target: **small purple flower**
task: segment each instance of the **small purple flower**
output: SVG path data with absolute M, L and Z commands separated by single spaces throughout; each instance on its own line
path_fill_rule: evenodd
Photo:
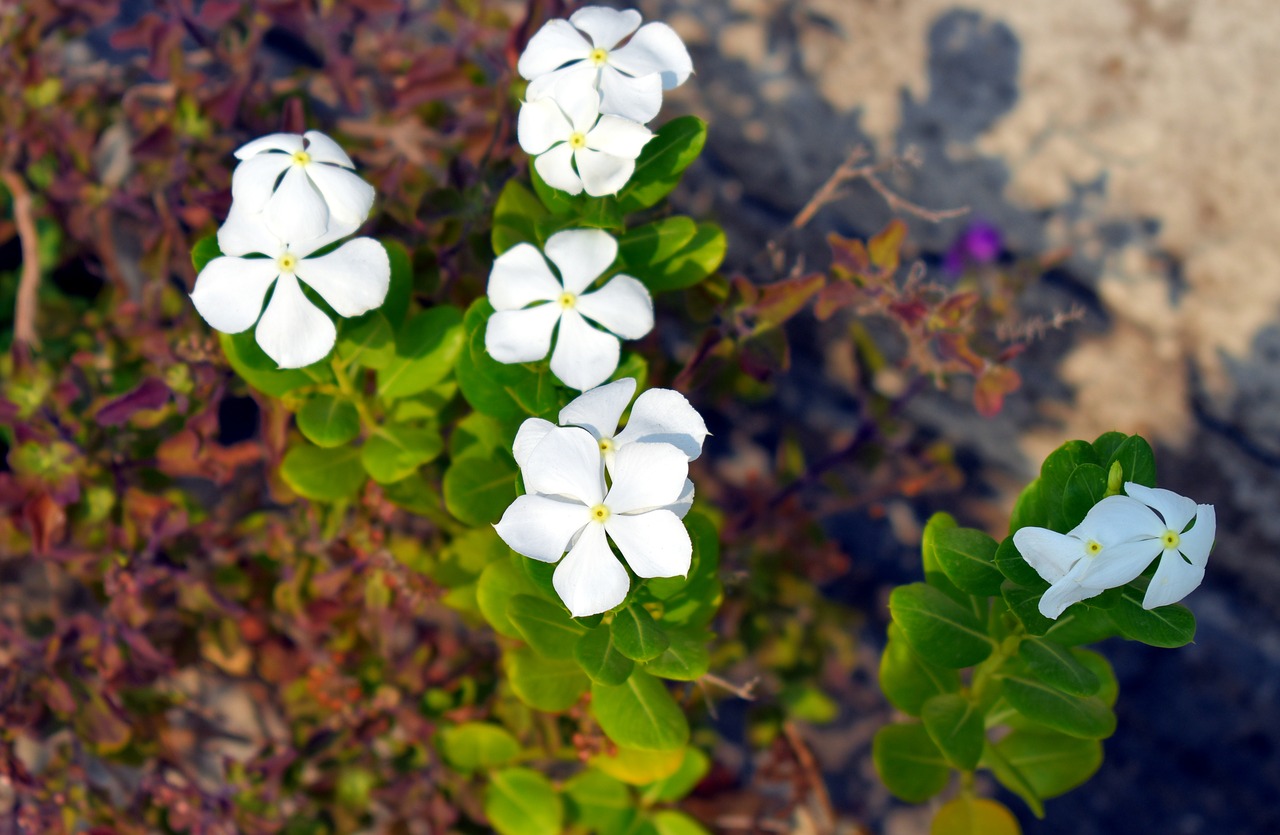
M 944 259 L 944 270 L 953 277 L 960 277 L 968 266 L 993 263 L 999 256 L 1002 248 L 1002 237 L 998 228 L 985 222 L 977 222 L 968 227 L 947 252 Z

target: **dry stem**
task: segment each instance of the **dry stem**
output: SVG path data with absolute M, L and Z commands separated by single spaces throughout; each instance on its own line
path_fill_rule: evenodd
M 39 348 L 36 320 L 38 301 L 38 292 L 41 276 L 38 254 L 38 234 L 34 217 L 31 193 L 22 177 L 16 171 L 6 168 L 0 171 L 0 177 L 11 194 L 14 216 L 22 252 L 22 270 L 16 298 L 13 340 L 15 346 L 22 345 L 32 348 Z

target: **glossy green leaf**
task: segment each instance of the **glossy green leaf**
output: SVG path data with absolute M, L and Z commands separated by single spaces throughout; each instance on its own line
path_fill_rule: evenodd
M 911 803 L 922 803 L 942 791 L 948 783 L 951 767 L 921 724 L 899 724 L 882 726 L 874 737 L 872 753 L 873 763 L 883 783 L 894 796 Z
M 509 768 L 492 773 L 484 795 L 484 812 L 496 831 L 502 835 L 543 835 L 562 831 L 564 812 L 562 800 L 548 779 L 539 772 L 525 768 Z
M 257 344 L 252 330 L 234 335 L 219 333 L 219 342 L 230 365 L 242 379 L 259 392 L 275 397 L 317 383 L 315 379 L 302 369 L 279 369 Z
M 933 554 L 942 570 L 955 585 L 962 590 L 983 597 L 998 594 L 1005 577 L 995 566 L 994 559 L 998 547 L 996 541 L 982 531 L 957 526 L 937 528 L 932 541 Z
M 1114 733 L 1116 722 L 1115 714 L 1097 697 L 1080 697 L 1072 696 L 1036 679 L 1024 676 L 1006 676 L 1003 681 L 1003 695 L 1012 707 L 1024 716 L 1049 728 L 1078 738 L 1103 739 Z
M 574 649 L 574 656 L 583 670 L 593 682 L 609 685 L 618 685 L 624 683 L 635 668 L 635 662 L 621 653 L 616 646 L 609 626 L 598 626 L 586 632 L 578 641 Z
M 480 298 L 468 309 L 463 322 L 465 345 L 457 365 L 457 378 L 464 396 L 474 409 L 503 421 L 517 421 L 532 416 L 554 419 L 568 397 L 562 395 L 562 390 L 546 362 L 527 364 L 502 364 L 489 356 L 485 347 L 485 331 L 493 309 L 486 298 Z
M 1005 806 L 994 800 L 966 795 L 960 795 L 947 802 L 936 813 L 931 824 L 930 835 L 1021 835 L 1021 830 L 1015 817 Z
M 1018 653 L 1019 657 L 1033 676 L 1043 682 L 1072 695 L 1081 696 L 1096 695 L 1100 686 L 1100 681 L 1088 668 L 1081 664 L 1067 648 L 1055 642 L 1029 638 L 1020 644 Z
M 1076 648 L 1071 651 L 1076 661 L 1090 671 L 1100 683 L 1099 688 L 1094 695 L 1109 707 L 1113 708 L 1118 698 L 1119 686 L 1110 662 L 1103 656 L 1096 652 L 1089 650 Z
M 575 647 L 586 632 L 583 626 L 574 621 L 564 607 L 543 598 L 530 595 L 517 595 L 511 599 L 508 617 L 524 639 L 535 651 L 549 658 L 570 659 L 574 657 Z
M 495 205 L 492 235 L 492 244 L 494 252 L 499 255 L 519 243 L 530 243 L 536 245 L 540 243 L 536 230 L 537 222 L 548 215 L 547 210 L 534 194 L 517 180 L 512 179 L 506 183 Z
M 1012 534 L 999 544 L 994 559 L 994 565 L 1004 576 L 1014 583 L 1024 588 L 1034 590 L 1038 598 L 1044 590 L 1048 589 L 1049 585 L 1024 558 L 1015 545 Z
M 696 117 L 684 116 L 666 122 L 646 145 L 637 159 L 634 174 L 619 193 L 617 200 L 620 211 L 625 214 L 653 206 L 673 190 L 680 180 L 683 172 L 701 152 L 706 138 L 706 124 Z
M 1046 527 L 1049 522 L 1039 478 L 1030 483 L 1019 495 L 1011 514 L 1009 530 L 1010 535 L 1020 528 L 1029 526 L 1038 527 Z
M 365 482 L 365 473 L 360 461 L 360 449 L 348 446 L 326 449 L 309 445 L 298 445 L 289 449 L 282 462 L 280 472 L 282 478 L 301 497 L 319 501 L 335 501 L 353 497 Z
M 1047 522 L 1045 527 L 1063 534 L 1075 525 L 1068 525 L 1064 502 L 1067 483 L 1073 471 L 1082 464 L 1100 465 L 1092 446 L 1084 441 L 1074 440 L 1064 444 L 1048 456 L 1042 466 L 1039 482 L 1039 488 L 1043 498 Z
M 664 260 L 634 268 L 633 274 L 653 293 L 658 293 L 679 290 L 694 286 L 714 273 L 722 263 L 727 250 L 727 240 L 723 231 L 717 224 L 702 223 L 697 225 L 693 236 Z
M 1063 794 L 1087 781 L 1099 768 L 1103 759 L 1103 746 L 1098 740 L 1080 738 L 1058 733 L 1033 731 L 1018 729 L 1006 736 L 995 746 L 1004 758 L 1018 770 L 1041 799 L 1049 799 Z
M 644 607 L 634 604 L 617 612 L 612 623 L 613 641 L 621 653 L 632 660 L 643 662 L 652 660 L 665 651 L 670 643 L 666 634 Z
M 505 653 L 506 670 L 512 689 L 521 701 L 533 708 L 554 713 L 566 711 L 575 704 L 586 690 L 590 683 L 574 660 L 549 659 L 529 648 L 521 648 Z
M 1036 792 L 1034 787 L 1022 772 L 1005 758 L 994 745 L 988 744 L 984 749 L 981 766 L 992 771 L 998 782 L 1007 789 L 1021 798 L 1028 806 L 1037 818 L 1044 818 L 1044 809 L 1042 800 Z
M 1145 594 L 1145 579 L 1141 579 L 1132 586 L 1123 587 L 1118 604 L 1106 611 L 1109 617 L 1123 636 L 1155 647 L 1172 648 L 1183 646 L 1194 640 L 1196 629 L 1195 615 L 1187 607 L 1177 603 L 1148 610 L 1142 608 L 1142 601 Z
M 461 312 L 452 306 L 436 306 L 418 314 L 404 324 L 397 338 L 395 354 L 378 373 L 377 393 L 382 400 L 390 401 L 412 396 L 429 389 L 443 381 L 455 367 L 464 348 L 464 337 Z
M 1086 600 L 1085 605 L 1072 605 L 1043 633 L 1043 637 L 1066 646 L 1073 646 L 1095 643 L 1117 634 L 1117 630 L 1107 610 L 1090 606 Z
M 1080 523 L 1091 508 L 1106 495 L 1107 473 L 1102 467 L 1091 464 L 1082 464 L 1073 470 L 1067 480 L 1063 497 L 1064 525 L 1073 528 Z
M 1006 580 L 1001 589 L 1002 598 L 1010 611 L 1018 620 L 1029 635 L 1042 636 L 1054 627 L 1055 621 L 1045 618 L 1039 611 L 1039 602 L 1044 592 L 1038 589 L 1027 588 L 1017 584 L 1010 580 Z
M 517 595 L 528 594 L 537 595 L 539 591 L 518 561 L 529 559 L 509 553 L 508 558 L 495 560 L 484 568 L 479 578 L 477 590 L 477 601 L 482 614 L 492 627 L 500 634 L 510 638 L 524 639 L 522 635 L 509 617 L 511 602 Z
M 932 697 L 945 693 L 957 692 L 960 688 L 960 679 L 957 671 L 930 664 L 922 659 L 902 636 L 900 628 L 891 622 L 888 628 L 888 642 L 880 661 L 879 674 L 880 687 L 891 704 L 910 715 L 919 716 L 924 703 Z
M 641 796 L 646 803 L 675 803 L 686 797 L 708 773 L 711 763 L 710 758 L 700 749 L 693 746 L 686 748 L 684 757 L 678 769 L 673 774 L 641 788 Z
M 942 592 L 922 583 L 915 583 L 893 589 L 890 598 L 890 610 L 894 620 L 900 627 L 904 636 L 920 656 L 929 662 L 946 668 L 957 669 L 975 665 L 989 656 L 993 648 L 991 640 L 972 612 L 962 607 Z
M 624 272 L 637 273 L 668 260 L 693 239 L 698 230 L 698 223 L 687 216 L 670 216 L 629 230 L 618 239 L 618 258 Z
M 1156 466 L 1153 452 L 1148 442 L 1140 436 L 1132 435 L 1120 444 L 1107 460 L 1103 469 L 1108 471 L 1112 463 L 1117 462 L 1121 464 L 1123 481 L 1132 482 L 1149 487 L 1156 487 Z
M 662 652 L 644 663 L 644 669 L 651 674 L 665 679 L 687 681 L 697 680 L 707 673 L 710 665 L 708 646 L 711 636 L 701 629 L 683 628 L 665 631 L 669 644 Z
M 1115 452 L 1129 437 L 1121 432 L 1111 431 L 1102 434 L 1091 443 L 1098 461 L 1107 463 L 1107 470 Z
M 570 821 L 596 833 L 625 833 L 637 814 L 635 801 L 629 787 L 617 779 L 593 768 L 580 772 L 566 781 L 563 787 L 563 795 L 567 801 Z
M 688 742 L 689 729 L 685 713 L 677 704 L 661 681 L 640 670 L 636 670 L 624 683 L 614 686 L 596 683 L 592 687 L 591 709 L 601 728 L 612 741 L 621 746 L 643 750 L 667 750 L 682 747 Z
M 506 729 L 492 723 L 478 722 L 467 722 L 446 727 L 439 733 L 439 748 L 446 761 L 456 770 L 466 772 L 506 765 L 516 758 L 521 748 L 520 744 Z
M 449 454 L 452 459 L 456 460 L 466 457 L 489 457 L 495 454 L 510 455 L 514 438 L 497 420 L 478 412 L 473 412 L 457 422 L 450 437 L 449 444 Z
M 361 460 L 365 470 L 377 482 L 387 484 L 399 481 L 414 473 L 422 465 L 432 460 L 442 452 L 444 444 L 439 432 L 435 427 L 412 427 L 401 424 L 387 424 L 380 427 L 365 443 L 362 450 Z
M 386 368 L 396 354 L 395 335 L 391 325 L 381 313 L 375 311 L 356 319 L 343 320 L 336 344 L 337 357 L 348 366 L 378 369 Z
M 945 693 L 931 698 L 922 705 L 921 720 L 929 736 L 936 746 L 953 765 L 962 770 L 973 770 L 977 765 L 985 743 L 984 715 L 977 705 L 958 693 Z
M 496 524 L 504 511 L 517 497 L 516 484 L 517 468 L 513 459 L 507 454 L 488 458 L 473 455 L 454 460 L 444 474 L 443 491 L 446 508 L 456 518 L 469 525 Z
M 711 835 L 710 831 L 695 819 L 686 813 L 675 809 L 665 809 L 654 812 L 650 819 L 657 835 Z
M 347 400 L 330 395 L 315 395 L 306 401 L 296 416 L 298 428 L 305 437 L 317 446 L 327 448 L 341 446 L 355 439 L 359 434 L 361 426 L 358 412 L 354 404 Z
M 544 207 L 554 215 L 563 216 L 577 216 L 583 213 L 590 202 L 596 199 L 584 193 L 573 195 L 548 185 L 533 164 L 528 169 L 533 191 Z M 546 222 L 545 216 L 539 216 L 535 220 Z M 520 205 L 524 205 L 522 196 Z
M 216 234 L 210 234 L 196 241 L 193 246 L 191 256 L 194 269 L 197 274 L 202 271 L 209 262 L 222 255 L 217 240 Z

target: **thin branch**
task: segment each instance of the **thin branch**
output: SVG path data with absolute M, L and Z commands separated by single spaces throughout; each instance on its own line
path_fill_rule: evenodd
M 731 693 L 739 698 L 749 701 L 754 701 L 755 697 L 754 691 L 759 682 L 759 676 L 755 677 L 741 685 L 736 685 L 711 673 L 706 673 L 699 680 L 699 684 L 709 684 L 714 685 Z
M 39 247 L 38 234 L 34 217 L 31 193 L 22 177 L 10 168 L 0 169 L 0 177 L 11 194 L 14 216 L 22 252 L 22 269 L 16 298 L 13 340 L 15 346 L 22 345 L 32 348 L 39 348 L 39 340 L 36 328 L 36 320 L 41 272 L 38 257 Z
M 820 769 L 811 751 L 793 722 L 787 720 L 783 725 L 784 734 L 792 750 L 822 813 L 822 819 L 816 822 L 818 833 L 834 833 L 837 816 Z

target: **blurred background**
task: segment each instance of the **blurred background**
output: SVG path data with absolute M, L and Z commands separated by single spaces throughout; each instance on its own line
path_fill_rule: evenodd
M 852 151 L 872 160 L 913 157 L 882 177 L 899 196 L 929 211 L 968 207 L 964 215 L 930 220 L 909 212 L 904 258 L 921 260 L 938 282 L 1018 280 L 1017 311 L 1046 325 L 1011 363 L 1023 382 L 994 417 L 977 414 L 970 383 L 921 387 L 895 416 L 893 450 L 915 453 L 921 467 L 886 477 L 870 462 L 852 459 L 840 485 L 814 480 L 786 494 L 830 539 L 796 553 L 777 531 L 725 556 L 729 575 L 797 576 L 820 590 L 759 602 L 748 578 L 730 587 L 722 662 L 740 678 L 764 672 L 762 701 L 721 705 L 714 768 L 692 808 L 710 825 L 730 812 L 766 812 L 789 773 L 778 716 L 796 720 L 846 832 L 925 833 L 930 813 L 897 803 L 875 782 L 870 737 L 893 714 L 874 684 L 889 588 L 919 578 L 919 530 L 934 509 L 1002 535 L 1013 499 L 1059 443 L 1112 430 L 1143 433 L 1156 447 L 1161 485 L 1217 507 L 1219 535 L 1204 585 L 1186 601 L 1200 619 L 1196 643 L 1177 651 L 1107 642 L 1121 685 L 1118 728 L 1099 774 L 1034 819 L 1009 795 L 1027 833 L 1260 833 L 1280 830 L 1280 513 L 1280 205 L 1275 202 L 1280 104 L 1274 82 L 1280 10 L 1265 0 L 1080 0 L 1076 3 L 913 0 L 656 0 L 638 3 L 646 18 L 667 20 L 688 43 L 697 74 L 669 96 L 666 114 L 695 113 L 710 122 L 708 147 L 673 200 L 676 211 L 715 218 L 730 235 L 725 272 L 774 281 L 797 264 L 825 269 L 828 233 L 867 239 L 896 216 L 880 192 L 861 181 L 790 233 L 787 226 Z M 281 546 L 289 497 L 269 474 L 289 419 L 238 384 L 188 303 L 191 246 L 226 212 L 232 149 L 262 132 L 315 126 L 340 137 L 380 192 L 379 231 L 414 245 L 422 293 L 480 291 L 492 195 L 525 164 L 512 139 L 511 65 L 535 23 L 573 8 L 558 2 L 139 0 L 0 0 L 0 318 L 8 351 L 0 422 L 14 424 L 0 477 L 0 608 L 5 775 L 0 806 L 33 818 L 87 793 L 120 810 L 156 808 L 219 832 L 234 798 L 226 786 L 252 786 L 263 806 L 279 802 L 285 753 L 256 744 L 279 735 L 254 718 L 253 700 L 292 683 L 340 700 L 359 666 L 324 642 L 335 628 L 363 635 L 376 619 L 342 613 L 365 600 L 368 571 L 399 577 L 405 597 L 432 595 L 424 581 L 332 551 L 311 519 L 312 538 Z M 704 463 L 728 512 L 782 473 L 795 448 L 811 462 L 855 432 L 869 397 L 891 397 L 903 383 L 887 370 L 871 376 L 852 350 L 848 319 L 805 320 L 790 328 L 790 359 L 744 407 L 722 397 L 710 423 L 719 449 Z M 393 682 L 403 694 L 457 690 L 460 626 L 430 623 L 433 660 L 386 657 L 387 669 L 419 664 L 417 677 Z M 380 733 L 355 719 L 338 729 L 290 705 L 298 751 L 353 750 Z M 358 792 L 378 766 L 345 755 L 299 792 L 321 805 Z M 451 815 L 413 775 L 380 783 L 382 804 L 412 810 L 447 832 Z M 285 603 L 275 589 L 323 575 L 332 610 Z M 148 709 L 155 682 L 180 679 L 195 710 Z M 375 708 L 412 733 L 430 714 L 400 704 Z M 280 574 L 253 555 L 289 553 Z M 132 648 L 113 657 L 102 634 Z

